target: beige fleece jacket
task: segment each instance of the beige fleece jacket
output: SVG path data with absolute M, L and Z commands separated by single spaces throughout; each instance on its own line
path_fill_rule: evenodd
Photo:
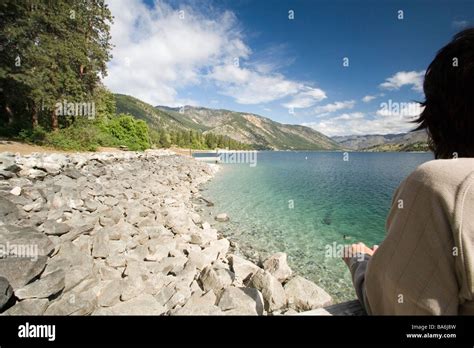
M 357 294 L 369 314 L 382 315 L 450 315 L 467 314 L 474 315 L 474 158 L 461 158 L 448 160 L 434 160 L 423 164 L 405 179 L 395 193 L 386 225 L 387 234 L 386 238 L 372 257 L 366 256 L 363 262 L 354 258 L 350 262 L 350 268 Z

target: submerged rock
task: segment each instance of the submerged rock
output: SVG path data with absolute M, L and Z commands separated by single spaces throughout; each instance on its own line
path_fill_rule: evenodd
M 219 214 L 215 217 L 215 219 L 216 221 L 221 222 L 226 222 L 230 220 L 230 219 L 226 213 L 221 213 Z

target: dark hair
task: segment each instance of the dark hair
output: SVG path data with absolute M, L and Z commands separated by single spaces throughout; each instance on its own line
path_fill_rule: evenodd
M 425 100 L 422 104 L 425 108 L 418 118 L 414 121 L 420 125 L 414 130 L 427 129 L 430 148 L 434 153 L 436 158 L 452 158 L 456 153 L 458 157 L 474 157 L 474 27 L 457 33 L 451 42 L 440 50 L 426 71 L 423 87 L 425 95 Z

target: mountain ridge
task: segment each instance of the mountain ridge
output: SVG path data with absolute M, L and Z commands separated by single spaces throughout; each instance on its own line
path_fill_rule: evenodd
M 114 94 L 118 113 L 128 113 L 137 118 L 146 121 L 151 129 L 158 131 L 163 130 L 189 130 L 225 136 L 242 143 L 247 144 L 258 150 L 338 150 L 343 149 L 339 144 L 323 134 L 311 128 L 299 125 L 287 125 L 272 120 L 266 117 L 251 113 L 240 112 L 224 109 L 215 109 L 198 106 L 187 106 L 179 108 L 164 106 L 153 106 L 134 97 L 122 94 Z
M 331 138 L 342 146 L 351 150 L 374 151 L 428 151 L 428 137 L 425 130 L 419 130 L 405 133 L 385 134 L 354 135 L 342 136 L 335 136 Z

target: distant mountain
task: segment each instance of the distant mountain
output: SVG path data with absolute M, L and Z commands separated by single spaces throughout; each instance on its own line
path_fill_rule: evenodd
M 258 115 L 221 109 L 212 109 L 200 107 L 185 106 L 181 109 L 161 106 L 157 106 L 157 109 L 167 113 L 187 127 L 194 129 L 198 129 L 204 132 L 211 132 L 216 134 L 228 136 L 233 139 L 244 143 L 251 144 L 260 149 L 287 150 L 334 150 L 342 148 L 335 141 L 311 128 L 303 126 L 282 124 Z
M 373 135 L 361 135 L 339 136 L 332 137 L 333 140 L 339 143 L 342 147 L 353 150 L 374 151 L 428 151 L 427 138 L 426 131 L 422 130 L 420 131 L 397 134 Z
M 154 107 L 136 98 L 120 94 L 115 94 L 117 113 L 128 113 L 139 119 L 146 121 L 151 128 L 157 130 L 163 128 L 167 130 L 198 130 L 205 134 L 209 132 L 218 135 L 224 135 L 243 143 L 250 144 L 257 149 L 290 150 L 336 150 L 342 148 L 338 143 L 326 136 L 308 127 L 297 125 L 288 125 L 279 123 L 258 115 L 219 109 L 186 106 L 182 109 L 163 106 Z
M 181 121 L 174 118 L 168 113 L 156 108 L 151 105 L 131 96 L 120 94 L 114 94 L 118 114 L 119 113 L 126 113 L 130 114 L 136 118 L 146 121 L 150 128 L 157 130 L 163 128 L 167 130 L 175 130 L 173 129 L 184 130 L 188 128 L 180 122 Z

